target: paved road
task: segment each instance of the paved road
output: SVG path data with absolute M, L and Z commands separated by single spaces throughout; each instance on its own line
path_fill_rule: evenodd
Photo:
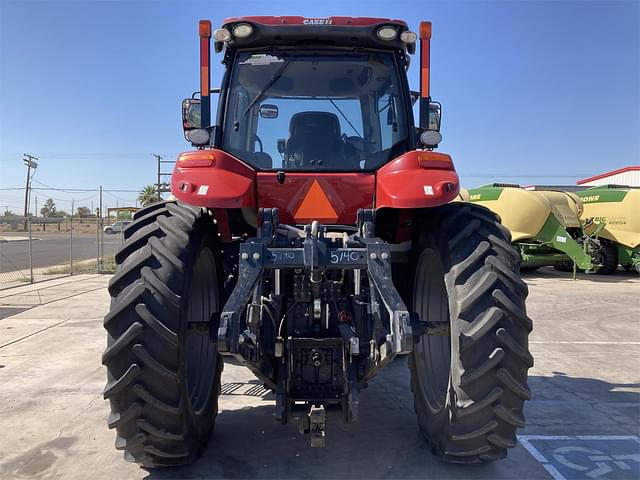
M 32 242 L 33 268 L 39 268 L 69 263 L 69 234 L 46 233 L 38 232 L 32 236 L 37 239 Z M 29 264 L 28 241 L 23 241 L 0 243 L 0 273 L 16 271 L 29 271 Z M 95 234 L 73 234 L 73 257 L 75 261 L 92 259 L 96 257 L 97 249 L 97 240 Z M 104 255 L 113 254 L 121 243 L 121 235 L 108 235 L 104 234 Z M 2 236 L 24 236 L 24 233 L 17 234 L 13 233 L 2 233 Z
M 105 288 L 109 276 L 82 275 L 0 292 L 0 305 L 32 308 L 0 319 L 0 479 L 27 478 L 99 479 L 274 478 L 325 478 L 568 479 L 640 479 L 640 304 L 638 300 L 640 281 L 636 275 L 590 276 L 574 281 L 551 270 L 526 276 L 530 291 L 528 308 L 535 325 L 530 344 L 536 361 L 528 379 L 534 397 L 526 406 L 527 426 L 506 460 L 483 466 L 465 466 L 442 463 L 433 456 L 416 428 L 405 358 L 396 359 L 361 393 L 361 422 L 348 426 L 333 418 L 329 420 L 326 449 L 310 449 L 307 437 L 298 434 L 295 425 L 279 426 L 271 417 L 274 401 L 247 369 L 226 364 L 215 432 L 200 460 L 186 468 L 147 471 L 125 461 L 114 447 L 115 433 L 106 428 L 109 405 L 101 399 L 107 375 L 99 360 L 106 341 L 101 321 L 110 301 Z

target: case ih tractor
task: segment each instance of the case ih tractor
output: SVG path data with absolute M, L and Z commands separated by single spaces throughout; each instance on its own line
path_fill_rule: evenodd
M 104 321 L 109 343 L 103 357 L 109 375 L 103 396 L 110 401 L 109 427 L 117 429 L 116 445 L 128 460 L 150 467 L 185 464 L 195 460 L 214 428 L 224 359 L 247 366 L 275 396 L 275 415 L 283 425 L 298 417 L 313 446 L 324 445 L 327 415 L 339 414 L 346 423 L 358 421 L 360 391 L 396 356 L 406 353 L 419 426 L 435 455 L 451 462 L 472 463 L 501 459 L 516 442 L 516 430 L 524 426 L 523 404 L 530 396 L 526 371 L 534 364 L 527 345 L 532 323 L 524 311 L 527 288 L 519 276 L 519 256 L 511 247 L 509 233 L 489 210 L 475 204 L 449 203 L 459 192 L 459 182 L 450 156 L 433 151 L 440 140 L 440 106 L 429 98 L 430 23 L 422 22 L 417 35 L 403 21 L 373 18 L 242 17 L 228 19 L 212 34 L 210 21 L 199 22 L 201 91 L 183 102 L 184 134 L 196 149 L 179 155 L 172 178 L 173 199 L 141 209 L 124 234 L 126 241 L 115 257 L 119 267 L 108 287 L 113 301 Z M 210 37 L 226 68 L 220 89 L 210 89 Z M 420 93 L 410 92 L 406 73 L 420 37 Z M 217 115 L 211 119 L 210 93 L 219 93 Z M 419 101 L 419 127 L 414 126 L 412 102 Z

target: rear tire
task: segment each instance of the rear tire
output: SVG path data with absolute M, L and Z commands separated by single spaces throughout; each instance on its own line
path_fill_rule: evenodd
M 555 262 L 554 266 L 555 270 L 562 272 L 573 272 L 574 266 L 574 264 L 572 260 L 561 260 L 563 261 L 559 261 Z
M 519 270 L 522 273 L 533 273 L 538 271 L 541 267 L 539 266 L 521 266 Z
M 511 248 L 510 235 L 492 212 L 480 206 L 465 204 L 450 204 L 439 209 L 423 224 L 430 225 L 417 241 L 414 292 L 414 309 L 423 320 L 450 322 L 451 336 L 421 336 L 409 357 L 409 364 L 415 408 L 421 430 L 435 454 L 443 460 L 460 463 L 473 463 L 497 460 L 506 456 L 507 449 L 516 446 L 516 429 L 524 427 L 523 404 L 531 395 L 527 383 L 527 372 L 534 362 L 528 348 L 528 336 L 533 324 L 525 313 L 525 301 L 528 291 L 519 274 L 520 255 Z
M 216 416 L 221 373 L 223 364 L 215 341 L 218 325 L 214 319 L 221 306 L 219 256 L 212 219 L 202 210 L 170 202 L 161 202 L 139 211 L 125 233 L 126 241 L 116 254 L 117 272 L 108 285 L 112 298 L 111 309 L 103 321 L 108 334 L 107 347 L 103 355 L 103 363 L 107 368 L 108 378 L 103 397 L 111 402 L 111 411 L 107 425 L 117 431 L 116 448 L 124 451 L 124 459 L 150 467 L 180 465 L 192 462 L 198 455 L 211 434 Z
M 602 243 L 599 253 L 602 261 L 602 266 L 596 270 L 596 273 L 601 274 L 611 274 L 617 271 L 618 267 L 618 251 L 615 245 L 608 243 Z

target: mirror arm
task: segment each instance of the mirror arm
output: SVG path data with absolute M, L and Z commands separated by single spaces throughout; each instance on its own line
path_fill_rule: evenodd
M 210 93 L 218 94 L 221 92 L 221 88 L 220 87 L 216 87 L 211 89 L 210 88 Z M 191 97 L 193 99 L 199 97 L 200 93 L 201 92 L 197 91 L 195 93 L 194 91 Z

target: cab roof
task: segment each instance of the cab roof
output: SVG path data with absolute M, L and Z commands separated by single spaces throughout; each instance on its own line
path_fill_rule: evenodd
M 231 17 L 224 20 L 222 25 L 226 25 L 244 22 L 265 25 L 278 25 L 282 26 L 289 25 L 322 25 L 345 26 L 366 26 L 382 24 L 395 24 L 407 27 L 407 24 L 403 20 L 373 17 L 350 17 L 338 16 L 318 18 L 319 17 L 285 16 L 245 16 L 241 17 Z
M 234 38 L 224 43 L 216 42 L 215 47 L 216 51 L 221 51 L 223 46 L 229 49 L 272 47 L 364 47 L 407 51 L 413 54 L 415 50 L 415 43 L 407 44 L 400 40 L 400 35 L 409 29 L 407 23 L 401 20 L 394 19 L 367 17 L 349 17 L 337 16 L 321 18 L 311 18 L 299 16 L 245 16 L 228 18 L 224 20 L 221 27 L 232 31 L 235 25 L 242 23 L 250 24 L 253 28 L 252 34 L 245 38 Z M 397 30 L 397 37 L 392 40 L 383 40 L 378 37 L 377 32 L 382 26 L 390 26 Z

